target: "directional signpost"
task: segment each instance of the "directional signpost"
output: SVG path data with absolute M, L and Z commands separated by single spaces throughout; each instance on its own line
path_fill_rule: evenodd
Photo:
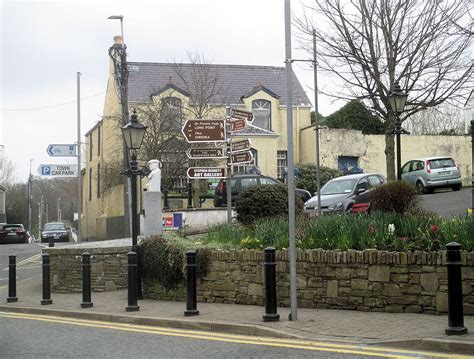
M 65 157 L 76 156 L 76 145 L 74 144 L 52 144 L 47 147 L 47 152 L 50 156 L 59 157 Z
M 245 129 L 247 126 L 247 121 L 243 119 L 239 119 L 235 120 L 231 120 L 231 131 L 237 131 Z
M 69 164 L 43 164 L 38 167 L 38 172 L 41 176 L 54 177 L 77 177 L 78 173 L 76 164 L 71 165 Z
M 253 160 L 253 156 L 251 152 L 250 151 L 246 151 L 244 152 L 240 152 L 233 154 L 231 154 L 231 162 L 234 164 L 248 163 L 252 161 Z
M 225 168 L 215 167 L 190 167 L 187 171 L 187 177 L 191 179 L 216 178 L 225 178 Z
M 238 120 L 244 120 L 248 122 L 248 123 L 252 123 L 254 117 L 252 112 L 243 110 L 232 109 L 231 112 L 231 121 Z
M 209 148 L 192 148 L 188 149 L 187 154 L 186 152 L 188 158 L 191 159 L 208 159 L 221 158 L 225 158 L 225 153 L 224 148 L 215 147 L 211 147 Z
M 231 146 L 231 151 L 232 153 L 237 152 L 248 150 L 251 148 L 251 144 L 250 139 L 243 139 L 245 140 L 232 141 Z
M 209 142 L 223 142 L 226 140 L 225 131 L 225 119 L 191 119 L 186 121 L 182 129 L 182 132 L 188 143 Z

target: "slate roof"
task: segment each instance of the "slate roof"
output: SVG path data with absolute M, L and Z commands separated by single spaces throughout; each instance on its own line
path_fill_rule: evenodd
M 262 86 L 279 96 L 281 106 L 287 104 L 285 67 L 238 65 L 223 65 L 212 64 L 204 66 L 210 66 L 218 75 L 223 91 L 213 99 L 213 104 L 242 104 L 241 98 L 250 93 L 258 86 Z M 150 95 L 171 84 L 186 91 L 186 87 L 176 73 L 176 65 L 171 63 L 129 62 L 129 102 L 147 102 L 151 100 Z M 311 106 L 311 103 L 299 81 L 293 71 L 293 106 Z M 184 76 L 190 76 L 192 64 L 180 64 Z

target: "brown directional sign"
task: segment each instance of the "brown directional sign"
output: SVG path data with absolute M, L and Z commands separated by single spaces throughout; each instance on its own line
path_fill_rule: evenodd
M 191 119 L 186 121 L 186 122 L 182 129 L 182 132 L 188 143 L 201 142 L 224 142 L 226 138 L 225 137 L 225 120 L 221 119 Z
M 187 177 L 191 179 L 210 178 L 225 178 L 225 168 L 215 167 L 190 167 L 187 171 Z
M 248 163 L 252 161 L 253 160 L 253 156 L 251 152 L 249 151 L 245 151 L 247 152 L 240 152 L 235 154 L 231 154 L 231 161 L 233 164 L 244 163 Z
M 190 159 L 206 159 L 219 158 L 223 158 L 225 157 L 225 153 L 224 148 L 212 147 L 208 148 L 192 148 L 188 149 L 187 153 L 187 157 Z
M 240 119 L 236 120 L 231 120 L 231 131 L 236 131 L 240 130 L 245 129 L 247 125 L 247 121 L 246 121 L 243 119 Z
M 238 152 L 242 151 L 249 150 L 251 146 L 251 143 L 249 139 L 243 139 L 245 140 L 232 141 L 231 146 L 231 151 L 234 152 Z
M 243 110 L 232 109 L 231 114 L 231 120 L 236 120 L 241 119 L 246 121 L 250 123 L 253 121 L 254 117 L 252 112 Z

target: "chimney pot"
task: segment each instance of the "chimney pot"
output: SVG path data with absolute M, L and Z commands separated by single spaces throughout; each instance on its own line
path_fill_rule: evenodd
M 115 35 L 113 39 L 114 39 L 114 45 L 121 45 L 122 43 L 122 37 L 119 35 Z

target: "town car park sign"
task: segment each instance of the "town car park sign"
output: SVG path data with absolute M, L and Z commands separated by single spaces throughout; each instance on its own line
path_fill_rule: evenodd
M 54 177 L 77 177 L 78 172 L 77 169 L 77 165 L 61 164 L 43 164 L 38 167 L 38 172 L 41 176 Z

